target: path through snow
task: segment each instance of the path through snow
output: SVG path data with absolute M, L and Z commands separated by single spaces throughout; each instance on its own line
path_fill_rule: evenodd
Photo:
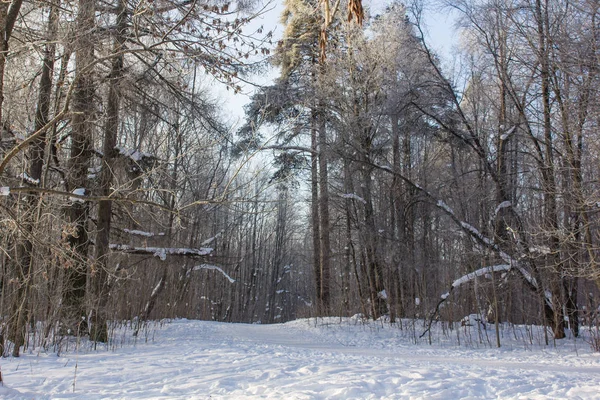
M 201 321 L 175 321 L 152 333 L 154 341 L 121 347 L 113 351 L 90 351 L 70 352 L 59 357 L 54 354 L 28 354 L 18 359 L 11 358 L 0 360 L 6 388 L 0 388 L 0 398 L 15 399 L 276 399 L 509 399 L 600 399 L 600 356 L 589 351 L 582 342 L 577 354 L 571 345 L 548 349 L 525 348 L 527 343 L 514 340 L 514 332 L 504 338 L 506 346 L 501 349 L 476 348 L 477 339 L 467 347 L 451 346 L 440 341 L 432 346 L 412 343 L 408 330 L 374 323 L 365 325 L 357 321 L 340 324 L 332 318 L 328 323 L 300 320 L 281 325 L 259 325 L 229 324 Z

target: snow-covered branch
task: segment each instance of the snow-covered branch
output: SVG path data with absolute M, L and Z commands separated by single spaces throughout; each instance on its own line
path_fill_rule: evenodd
M 477 277 L 481 276 L 488 275 L 494 272 L 507 271 L 511 269 L 511 265 L 501 264 L 499 265 L 489 266 L 481 268 L 473 272 L 467 274 L 459 278 L 453 282 L 452 287 L 455 288 L 463 284 L 473 280 Z
M 429 319 L 427 329 L 419 337 L 423 337 L 426 333 L 430 331 L 433 320 L 438 313 L 441 306 L 448 298 L 454 289 L 462 285 L 475 279 L 476 277 L 488 275 L 495 272 L 509 271 L 512 269 L 511 265 L 503 264 L 498 265 L 484 267 L 472 272 L 462 276 L 454 281 L 448 291 L 440 296 L 440 299 L 436 305 L 434 310 Z
M 449 217 L 467 234 L 477 243 L 481 246 L 495 253 L 507 264 L 515 268 L 520 274 L 523 279 L 533 291 L 539 291 L 540 287 L 538 282 L 535 278 L 523 265 L 521 261 L 502 250 L 494 240 L 486 236 L 472 225 L 458 218 L 453 209 L 442 200 L 438 199 L 426 190 L 406 177 L 396 172 L 392 171 L 390 167 L 385 166 L 373 165 L 379 169 L 391 173 L 398 177 L 424 195 L 429 199 L 441 210 Z M 500 203 L 501 209 L 510 205 Z
M 197 257 L 201 257 L 209 255 L 214 250 L 211 248 L 201 248 L 197 249 L 189 248 L 171 248 L 149 247 L 137 247 L 121 244 L 110 244 L 110 248 L 111 250 L 129 254 L 150 255 L 158 257 L 164 261 L 167 256 L 182 256 L 194 258 Z
M 340 194 L 340 197 L 347 199 L 352 199 L 364 203 L 362 204 L 366 204 L 366 200 L 359 196 L 354 193 L 348 193 L 346 194 Z
M 138 230 L 123 229 L 123 232 L 127 233 L 131 235 L 138 236 L 146 237 L 163 236 L 165 235 L 164 232 L 155 233 Z
M 207 246 L 217 239 L 223 234 L 224 230 L 222 230 L 214 236 L 207 239 L 202 242 L 202 246 Z
M 203 270 L 215 270 L 219 272 L 227 279 L 232 283 L 233 283 L 237 282 L 231 277 L 221 268 L 217 266 L 208 264 L 203 264 L 193 267 L 192 271 Z
M 312 153 L 316 154 L 317 152 L 314 150 L 307 147 L 300 146 L 286 145 L 270 145 L 268 146 L 263 146 L 259 149 L 264 150 L 271 150 L 290 151 L 292 150 L 301 152 Z

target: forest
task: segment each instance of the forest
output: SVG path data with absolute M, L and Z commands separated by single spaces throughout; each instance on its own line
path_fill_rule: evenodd
M 369 3 L 358 0 L 283 0 L 280 37 L 272 33 L 277 22 L 262 19 L 274 5 L 256 0 L 8 0 L 0 5 L 0 353 L 17 357 L 29 347 L 56 348 L 66 336 L 88 337 L 94 343 L 109 343 L 116 326 L 128 326 L 134 336 L 150 321 L 178 318 L 270 324 L 306 317 L 353 316 L 396 323 L 405 319 L 420 320 L 423 334 L 437 321 L 458 321 L 472 314 L 489 324 L 531 324 L 545 327 L 545 343 L 589 330 L 600 352 L 600 266 L 595 259 L 600 256 L 600 142 L 596 137 L 600 122 L 600 0 L 455 0 L 391 2 L 378 14 L 370 14 Z M 447 61 L 434 52 L 424 19 L 434 6 L 455 16 L 460 43 Z M 213 86 L 250 97 L 242 123 L 232 124 Z M 275 78 L 264 86 L 252 82 L 275 70 Z

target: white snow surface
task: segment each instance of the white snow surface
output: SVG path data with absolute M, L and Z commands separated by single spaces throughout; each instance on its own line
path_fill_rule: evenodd
M 75 351 L 75 340 L 70 338 L 70 348 L 58 355 L 41 351 L 29 351 L 21 357 L 0 359 L 4 384 L 0 389 L 1 399 L 326 399 L 600 399 L 600 354 L 592 352 L 584 341 L 562 340 L 554 346 L 542 346 L 542 335 L 530 327 L 532 335 L 525 335 L 525 328 L 503 327 L 502 349 L 493 348 L 493 330 L 487 331 L 482 342 L 475 326 L 455 328 L 449 335 L 436 335 L 431 346 L 418 337 L 424 321 L 403 321 L 403 327 L 375 322 L 366 323 L 358 318 L 329 318 L 300 320 L 278 325 L 229 324 L 216 322 L 178 320 L 140 332 L 136 344 L 131 336 L 131 329 L 117 331 L 115 341 L 109 348 L 95 351 L 85 342 Z M 461 336 L 461 346 L 457 344 L 456 336 Z

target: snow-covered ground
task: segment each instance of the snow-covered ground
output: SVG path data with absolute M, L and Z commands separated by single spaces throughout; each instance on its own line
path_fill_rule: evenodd
M 0 390 L 0 399 L 182 399 L 450 399 L 600 399 L 600 354 L 592 352 L 585 341 L 566 340 L 547 347 L 541 345 L 544 336 L 534 329 L 506 328 L 503 333 L 501 350 L 491 346 L 495 342 L 494 331 L 481 332 L 475 327 L 463 327 L 444 333 L 436 328 L 431 346 L 423 339 L 415 339 L 422 331 L 422 323 L 405 322 L 402 328 L 374 322 L 365 323 L 358 319 L 295 320 L 281 325 L 258 325 L 230 324 L 201 321 L 174 321 L 146 332 L 135 344 L 130 341 L 131 329 L 117 334 L 115 344 L 108 350 L 74 349 L 74 343 L 59 356 L 42 352 L 31 352 L 17 359 L 9 358 L 0 360 L 4 385 Z

